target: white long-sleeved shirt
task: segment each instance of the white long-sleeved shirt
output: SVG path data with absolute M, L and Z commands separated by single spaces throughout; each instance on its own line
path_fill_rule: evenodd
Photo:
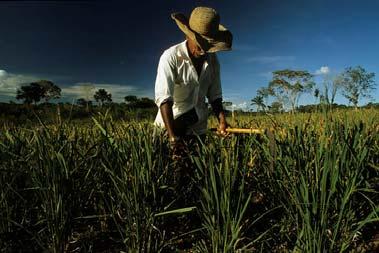
M 199 120 L 197 123 L 189 127 L 187 134 L 205 134 L 207 127 L 208 109 L 204 98 L 207 97 L 209 104 L 217 99 L 222 97 L 222 92 L 220 78 L 220 66 L 217 57 L 215 53 L 209 53 L 202 67 L 199 78 L 195 68 L 190 59 L 185 41 L 166 49 L 160 58 L 155 85 L 155 101 L 158 107 L 164 102 L 169 101 L 173 101 L 173 113 L 174 119 L 193 108 L 196 110 Z M 155 121 L 156 126 L 164 127 L 164 123 L 159 109 Z

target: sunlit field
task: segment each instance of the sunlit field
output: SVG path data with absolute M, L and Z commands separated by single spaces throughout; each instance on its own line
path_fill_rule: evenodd
M 32 126 L 0 125 L 0 252 L 221 252 L 368 252 L 379 245 L 375 238 L 379 230 L 379 110 L 362 109 L 308 114 L 283 114 L 252 116 L 235 115 L 227 119 L 232 127 L 267 129 L 264 135 L 238 134 L 223 138 L 210 131 L 204 144 L 192 148 L 187 157 L 173 161 L 167 138 L 162 134 L 156 133 L 151 121 L 120 121 L 113 119 L 105 113 L 94 116 L 91 122 L 83 124 L 61 121 L 54 124 L 39 124 Z M 210 119 L 210 127 L 217 126 L 215 119 Z M 187 175 L 177 180 L 176 173 Z

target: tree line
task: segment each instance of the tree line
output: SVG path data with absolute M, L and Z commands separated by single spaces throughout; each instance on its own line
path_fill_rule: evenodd
M 28 104 L 36 104 L 42 100 L 46 103 L 53 99 L 57 99 L 61 98 L 61 88 L 59 87 L 51 81 L 47 80 L 38 80 L 40 81 L 33 82 L 29 84 L 23 85 L 17 91 L 16 100 L 23 100 L 23 103 Z M 153 100 L 147 97 L 143 97 L 139 98 L 133 95 L 129 95 L 124 97 L 124 101 L 129 107 L 134 108 L 151 108 L 156 106 Z M 93 94 L 93 99 L 98 103 L 100 107 L 111 104 L 112 102 L 112 94 L 104 89 L 99 89 Z M 88 110 L 88 107 L 93 105 L 92 100 L 85 98 L 80 98 L 75 101 L 78 106 L 86 107 Z
M 325 76 L 321 87 L 315 88 L 316 84 L 313 79 L 315 77 L 307 71 L 299 70 L 291 70 L 289 69 L 274 71 L 272 80 L 269 82 L 268 86 L 258 89 L 257 94 L 251 101 L 251 105 L 255 105 L 258 111 L 264 111 L 269 110 L 275 112 L 286 110 L 293 112 L 297 109 L 300 96 L 303 94 L 312 92 L 318 103 L 326 105 L 331 109 L 335 104 L 335 98 L 338 93 L 345 97 L 354 108 L 358 108 L 359 101 L 364 97 L 371 98 L 371 93 L 375 88 L 376 84 L 374 79 L 376 73 L 370 73 L 360 66 L 347 68 L 341 73 L 332 78 Z M 270 106 L 268 102 L 269 98 L 273 99 Z
M 316 88 L 316 84 L 314 81 L 314 75 L 304 70 L 297 70 L 285 69 L 272 72 L 273 76 L 268 85 L 257 90 L 257 95 L 251 99 L 251 105 L 257 107 L 257 111 L 264 112 L 266 111 L 275 112 L 289 111 L 293 113 L 299 108 L 298 103 L 301 95 L 312 92 L 316 100 L 316 104 L 321 104 L 326 105 L 330 108 L 335 107 L 335 99 L 338 93 L 348 100 L 350 104 L 357 108 L 362 98 L 369 98 L 376 85 L 375 80 L 375 73 L 370 73 L 360 66 L 346 68 L 342 73 L 332 77 L 325 75 L 321 87 Z M 22 100 L 27 104 L 36 104 L 42 100 L 46 103 L 53 99 L 59 99 L 61 96 L 61 88 L 51 81 L 45 80 L 40 80 L 20 87 L 17 91 L 16 100 Z M 124 102 L 131 108 L 152 108 L 156 106 L 153 100 L 147 97 L 139 98 L 133 95 L 124 96 Z M 104 89 L 99 89 L 93 94 L 93 99 L 102 107 L 106 105 L 112 104 L 112 94 Z M 88 95 L 84 98 L 80 98 L 76 100 L 76 104 L 87 109 L 94 104 Z M 232 106 L 231 102 L 224 102 L 224 106 Z M 89 94 L 92 87 L 85 93 Z

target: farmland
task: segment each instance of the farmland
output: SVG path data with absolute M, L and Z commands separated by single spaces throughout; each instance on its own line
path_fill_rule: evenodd
M 341 252 L 361 251 L 375 247 L 374 237 L 379 229 L 378 221 L 379 201 L 379 111 L 374 108 L 336 112 L 283 114 L 252 116 L 236 116 L 227 120 L 235 127 L 270 129 L 270 135 L 232 135 L 223 139 L 210 131 L 204 145 L 194 148 L 186 158 L 173 161 L 167 138 L 162 134 L 155 134 L 152 122 L 147 120 L 133 121 L 117 121 L 105 113 L 96 115 L 86 123 L 61 121 L 47 124 L 43 121 L 33 125 L 21 125 L 2 124 L 0 128 L 0 252 L 175 252 L 179 250 L 197 252 Z M 187 177 L 178 181 L 173 176 L 177 170 L 187 170 Z M 216 127 L 215 119 L 210 119 L 210 126 Z

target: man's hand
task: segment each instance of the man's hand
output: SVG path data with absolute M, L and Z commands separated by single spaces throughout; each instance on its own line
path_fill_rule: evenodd
M 226 130 L 228 126 L 227 122 L 225 121 L 227 120 L 221 120 L 219 124 L 219 134 L 224 137 L 225 137 L 229 135 L 226 131 Z
M 169 137 L 169 140 L 172 153 L 172 159 L 174 160 L 178 160 L 183 157 L 186 153 L 186 147 L 184 143 L 183 144 L 183 140 L 177 137 Z
M 218 130 L 219 134 L 223 137 L 227 137 L 229 134 L 230 133 L 226 132 L 226 127 L 227 129 L 229 125 L 228 124 L 224 119 L 222 122 L 221 120 L 219 126 Z
M 227 125 L 225 114 L 223 109 L 222 100 L 220 97 L 219 99 L 217 99 L 211 103 L 212 108 L 219 122 L 219 127 L 218 132 L 221 136 L 225 137 L 228 136 L 228 132 L 227 134 L 226 129 L 228 127 L 228 123 Z

